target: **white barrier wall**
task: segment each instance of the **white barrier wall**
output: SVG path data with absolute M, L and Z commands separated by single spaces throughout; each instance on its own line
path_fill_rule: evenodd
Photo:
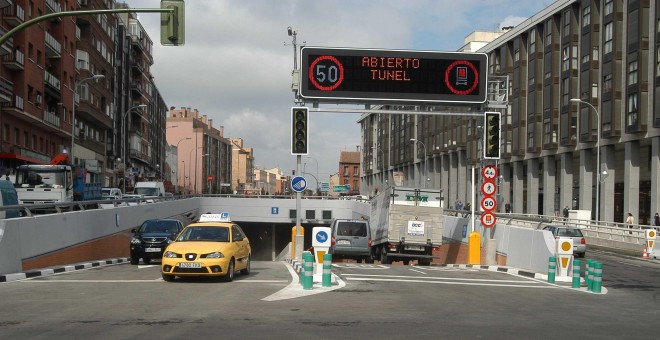
M 554 238 L 550 232 L 522 227 L 507 225 L 496 224 L 493 228 L 485 229 L 476 222 L 475 231 L 481 234 L 482 247 L 485 245 L 488 239 L 495 239 L 497 244 L 496 251 L 507 256 L 507 266 L 528 270 L 534 272 L 542 273 L 547 272 L 549 257 L 554 255 Z M 445 216 L 445 225 L 443 237 L 467 244 L 471 227 L 469 219 L 460 217 L 450 216 Z
M 22 272 L 22 260 L 54 251 L 85 242 L 114 234 L 139 226 L 144 220 L 152 218 L 167 218 L 183 215 L 190 213 L 196 216 L 198 212 L 199 202 L 198 198 L 170 201 L 154 204 L 143 204 L 136 206 L 119 207 L 108 209 L 99 209 L 3 220 L 0 220 L 0 274 Z

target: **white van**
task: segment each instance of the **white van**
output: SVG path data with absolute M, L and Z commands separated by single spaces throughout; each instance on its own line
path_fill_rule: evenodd
M 164 186 L 163 182 L 155 181 L 148 181 L 146 182 L 137 182 L 134 189 L 134 194 L 142 195 L 144 198 L 151 197 L 160 197 L 164 196 L 165 192 Z
M 102 194 L 102 199 L 111 199 L 113 200 L 122 198 L 122 193 L 120 189 L 118 188 L 102 188 L 101 192 Z

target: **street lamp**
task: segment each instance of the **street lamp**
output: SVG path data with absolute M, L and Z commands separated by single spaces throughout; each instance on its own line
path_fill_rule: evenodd
M 426 188 L 427 176 L 427 170 L 426 157 L 427 159 L 426 152 L 426 148 L 425 144 L 421 141 L 414 138 L 411 138 L 410 141 L 413 141 L 419 143 L 423 146 L 424 152 L 424 181 L 424 188 Z
M 317 189 L 316 191 L 318 194 L 319 190 L 318 173 L 319 167 L 317 159 L 311 156 L 307 156 L 307 158 L 309 158 L 315 160 L 316 164 L 316 177 L 315 177 L 317 184 Z
M 71 156 L 71 165 L 74 161 L 74 148 L 75 126 L 76 128 L 75 121 L 75 113 L 76 103 L 77 89 L 79 85 L 87 81 L 92 80 L 97 81 L 106 77 L 104 76 L 106 75 L 98 74 L 93 75 L 93 76 L 76 81 L 74 89 L 74 99 L 72 111 L 72 120 L 71 143 L 71 148 L 70 152 Z
M 122 141 L 123 145 L 122 150 L 122 158 L 125 164 L 127 160 L 125 156 L 127 140 L 126 135 L 126 123 L 125 119 L 128 114 L 129 113 L 135 109 L 147 107 L 147 105 L 145 104 L 139 104 L 141 105 L 136 105 L 131 107 L 126 111 L 122 114 Z M 126 185 L 125 187 L 126 176 L 125 171 L 126 173 L 126 163 L 124 167 L 123 190 L 124 195 L 126 192 Z
M 596 210 L 595 219 L 599 221 L 599 208 L 600 186 L 601 178 L 605 179 L 608 176 L 606 171 L 603 172 L 602 178 L 600 168 L 601 167 L 600 160 L 600 127 L 601 127 L 599 111 L 590 103 L 586 101 L 576 98 L 572 98 L 569 102 L 577 103 L 581 103 L 586 105 L 593 109 L 596 114 L 597 118 L 597 137 L 596 146 L 597 158 L 596 195 Z
M 197 179 L 197 164 L 198 162 L 196 160 L 195 165 L 195 178 L 194 191 L 195 195 L 197 195 L 197 191 L 196 186 L 197 182 L 196 177 Z M 200 158 L 202 158 L 202 159 L 207 156 L 209 156 L 208 152 L 207 154 L 202 154 Z
M 192 177 L 192 171 L 191 173 L 192 168 L 191 167 L 192 161 L 191 156 L 192 158 L 192 152 L 198 150 L 196 149 L 201 149 L 204 147 L 198 147 L 196 148 L 192 148 L 189 153 L 189 163 L 188 168 L 189 166 L 188 176 L 191 177 Z M 196 182 L 195 184 L 195 194 L 196 192 Z M 196 165 L 195 167 L 195 171 L 197 171 Z M 195 173 L 195 177 L 196 179 L 196 175 Z
M 183 193 L 185 196 L 186 190 L 185 191 L 186 186 L 185 165 L 185 160 L 182 160 L 183 165 L 182 169 L 183 169 Z M 178 179 L 178 175 L 177 173 L 177 177 Z
M 374 150 L 376 150 L 381 152 L 382 159 L 381 176 L 381 182 L 386 184 L 387 180 L 385 177 L 385 162 L 384 151 L 381 149 L 377 147 L 373 147 L 372 145 L 371 149 Z

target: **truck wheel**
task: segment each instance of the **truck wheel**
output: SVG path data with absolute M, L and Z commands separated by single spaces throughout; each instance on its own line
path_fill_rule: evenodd
M 419 261 L 418 259 L 418 264 L 422 266 L 429 266 L 431 262 L 430 260 L 426 259 L 420 259 Z
M 403 260 L 403 264 L 405 265 L 409 265 L 410 264 L 410 260 Z
M 391 264 L 391 259 L 389 259 L 385 250 L 383 250 L 385 249 L 381 250 L 381 259 L 380 257 L 381 264 Z

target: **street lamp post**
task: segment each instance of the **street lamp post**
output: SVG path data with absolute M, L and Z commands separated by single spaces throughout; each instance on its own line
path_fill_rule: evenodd
M 597 118 L 597 137 L 596 146 L 597 158 L 596 195 L 596 210 L 595 219 L 598 221 L 600 217 L 599 214 L 599 208 L 600 189 L 601 175 L 600 166 L 601 168 L 600 159 L 600 130 L 601 126 L 600 121 L 600 116 L 599 112 L 592 104 L 587 101 L 582 100 L 577 98 L 572 98 L 569 102 L 577 103 L 581 103 L 586 105 L 593 109 L 596 114 Z
M 183 168 L 183 178 L 182 176 L 183 182 L 183 193 L 185 196 L 186 189 L 185 191 L 186 185 L 186 179 L 185 164 L 185 160 L 182 160 L 183 165 L 182 170 Z M 178 177 L 178 172 L 177 174 L 177 179 Z
M 75 125 L 76 99 L 78 86 L 83 83 L 90 80 L 98 81 L 99 80 L 105 78 L 105 75 L 99 74 L 92 75 L 93 76 L 76 81 L 74 89 L 74 98 L 72 110 L 72 116 L 71 147 L 70 151 L 71 157 L 71 165 L 74 161 L 74 149 Z
M 196 186 L 197 182 L 196 177 L 197 179 L 197 164 L 198 162 L 196 160 L 195 165 L 195 178 L 194 191 L 195 195 L 197 195 Z M 202 154 L 200 158 L 203 160 L 204 157 L 209 156 L 208 152 L 207 154 Z M 201 146 L 200 148 L 202 148 Z M 203 189 L 202 190 L 203 192 Z
M 177 161 L 179 158 L 179 144 L 183 141 L 193 139 L 190 137 L 185 137 L 178 141 L 176 145 L 177 157 Z M 184 176 L 183 178 L 185 182 L 185 161 L 183 161 L 184 165 Z M 179 177 L 178 172 L 178 167 L 177 169 L 177 186 L 178 184 Z M 185 183 L 184 181 L 184 185 L 185 187 Z
M 202 148 L 204 147 L 199 147 L 195 148 L 192 148 L 189 153 L 189 163 L 188 168 L 189 166 L 188 176 L 192 178 L 192 166 L 191 168 L 192 162 L 192 152 Z M 196 182 L 194 186 L 195 190 L 195 194 L 196 192 Z M 197 171 L 196 164 L 195 165 L 195 171 Z M 195 177 L 196 179 L 196 175 L 195 173 Z M 196 158 L 197 160 L 197 157 Z
M 414 138 L 411 138 L 410 141 L 413 141 L 419 143 L 423 146 L 424 152 L 424 177 L 423 181 L 424 183 L 424 188 L 426 188 L 427 177 L 427 165 L 426 161 L 427 157 L 426 152 L 426 148 L 425 144 L 421 141 Z
M 126 111 L 122 115 L 122 144 L 123 142 L 122 149 L 122 159 L 124 163 L 124 168 L 123 189 L 123 193 L 126 194 L 126 186 L 125 184 L 126 180 L 126 176 L 125 172 L 127 167 L 126 164 L 127 159 L 125 155 L 126 149 L 127 140 L 126 135 L 126 117 L 129 113 L 135 109 L 147 107 L 147 104 L 136 105 L 131 107 Z
M 381 149 L 377 147 L 373 147 L 372 145 L 371 149 L 374 150 L 376 150 L 381 152 L 382 159 L 381 176 L 381 180 L 382 184 L 386 183 L 387 181 L 387 179 L 385 177 L 385 162 L 384 151 Z
M 319 167 L 317 159 L 311 156 L 307 156 L 307 158 L 309 158 L 315 160 L 316 164 L 316 177 L 315 177 L 317 184 L 317 189 L 316 191 L 318 194 L 319 190 L 318 173 Z

